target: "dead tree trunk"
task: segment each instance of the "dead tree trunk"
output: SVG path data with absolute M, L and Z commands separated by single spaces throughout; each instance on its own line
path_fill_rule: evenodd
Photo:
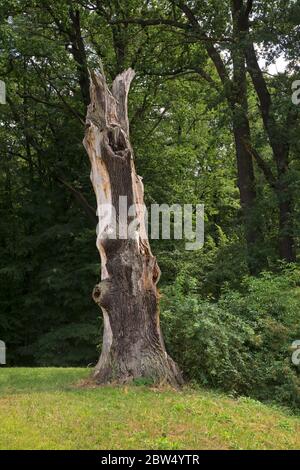
M 146 233 L 143 209 L 143 185 L 141 179 L 136 173 L 133 158 L 133 153 L 129 140 L 129 126 L 127 114 L 127 98 L 130 84 L 134 76 L 134 71 L 130 69 L 115 77 L 111 93 L 102 74 L 91 72 L 90 94 L 91 100 L 87 113 L 84 145 L 91 161 L 91 179 L 96 196 L 99 218 L 97 244 L 101 259 L 101 282 L 94 287 L 93 298 L 102 309 L 104 320 L 104 327 L 102 352 L 93 376 L 98 383 L 107 383 L 114 382 L 125 383 L 137 378 L 151 378 L 157 383 L 181 384 L 182 378 L 176 365 L 166 352 L 160 329 L 159 318 L 157 284 L 160 274 L 156 259 L 152 254 Z M 119 198 L 126 196 L 128 207 L 136 205 L 134 236 L 124 237 L 124 226 L 133 222 L 133 215 L 127 216 L 125 222 L 119 208 Z M 115 230 L 113 216 L 114 209 L 116 217 L 116 237 L 111 236 Z M 105 217 L 103 207 L 107 207 Z

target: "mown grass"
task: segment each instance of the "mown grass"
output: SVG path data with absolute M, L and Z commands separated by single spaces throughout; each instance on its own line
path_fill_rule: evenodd
M 141 386 L 121 387 L 84 388 L 76 385 L 79 381 L 88 377 L 89 371 L 85 369 L 71 368 L 18 368 L 10 369 L 0 368 L 0 449 L 300 449 L 300 418 L 276 407 L 268 406 L 246 398 L 234 399 L 218 393 L 185 389 L 179 392 L 170 390 L 163 391 Z

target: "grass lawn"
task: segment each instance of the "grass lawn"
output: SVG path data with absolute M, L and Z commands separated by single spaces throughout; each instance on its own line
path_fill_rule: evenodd
M 119 387 L 84 388 L 76 384 L 89 376 L 89 371 L 85 369 L 73 368 L 0 368 L 0 449 L 256 449 L 300 449 L 300 418 L 273 406 L 267 406 L 253 400 L 242 398 L 236 400 L 220 394 L 203 390 L 195 391 L 188 389 L 178 392 L 170 390 L 162 391 L 141 386 Z

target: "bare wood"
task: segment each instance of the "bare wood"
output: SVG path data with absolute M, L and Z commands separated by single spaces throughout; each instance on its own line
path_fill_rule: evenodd
M 134 76 L 134 70 L 128 69 L 116 77 L 113 83 L 111 92 L 108 87 L 104 76 L 97 72 L 91 72 L 90 96 L 91 100 L 87 113 L 84 145 L 90 158 L 91 168 L 91 179 L 97 200 L 98 216 L 104 204 L 112 204 L 116 210 L 118 230 L 122 230 L 122 223 L 119 211 L 119 196 L 127 196 L 128 206 L 139 204 L 136 214 L 139 223 L 135 228 L 134 237 L 127 239 L 112 239 L 109 235 L 113 229 L 113 214 L 99 218 L 97 244 L 101 259 L 101 282 L 94 287 L 93 298 L 103 311 L 104 327 L 102 352 L 94 373 L 95 380 L 99 383 L 107 383 L 114 382 L 125 383 L 140 377 L 152 378 L 156 382 L 177 385 L 182 383 L 181 375 L 176 365 L 166 352 L 160 328 L 159 317 L 157 283 L 161 274 L 156 259 L 152 253 L 146 232 L 142 207 L 144 195 L 142 179 L 136 174 L 132 149 L 129 139 L 129 125 L 127 111 L 127 101 L 130 84 Z M 128 226 L 132 219 L 129 215 L 125 222 Z

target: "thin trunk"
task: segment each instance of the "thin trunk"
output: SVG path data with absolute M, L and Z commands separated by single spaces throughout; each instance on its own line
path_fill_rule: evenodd
M 226 64 L 221 54 L 220 48 L 212 42 L 206 30 L 204 30 L 193 10 L 197 8 L 196 4 L 190 7 L 184 0 L 181 0 L 176 2 L 172 2 L 173 7 L 178 7 L 185 15 L 187 22 L 176 21 L 172 19 L 155 18 L 153 19 L 132 19 L 120 20 L 126 25 L 130 23 L 145 26 L 164 24 L 178 28 L 189 33 L 194 32 L 199 37 L 199 41 L 207 51 L 208 56 L 214 65 L 223 87 L 224 94 L 226 97 L 230 110 L 233 114 L 233 130 L 236 148 L 236 152 L 238 173 L 238 184 L 240 195 L 240 199 L 243 215 L 248 254 L 248 264 L 250 272 L 255 272 L 260 269 L 257 264 L 263 264 L 256 256 L 257 249 L 256 248 L 257 242 L 262 236 L 261 231 L 254 215 L 256 199 L 255 184 L 255 177 L 253 168 L 252 153 L 248 151 L 248 146 L 250 142 L 250 136 L 249 125 L 247 115 L 247 109 L 243 114 L 243 122 L 239 123 L 237 116 L 240 112 L 241 108 L 240 100 L 235 101 L 235 85 L 241 89 L 237 93 L 241 99 L 241 94 L 244 90 L 245 80 L 241 83 L 239 79 L 231 80 Z M 201 68 L 192 66 L 193 69 L 203 77 L 210 83 L 214 82 Z M 245 74 L 245 60 L 243 56 L 243 65 L 241 69 L 243 81 Z M 241 3 L 240 0 L 236 6 L 240 7 Z M 115 26 L 118 22 L 113 21 Z
M 245 60 L 243 50 L 240 46 L 239 28 L 238 23 L 241 19 L 237 7 L 238 5 L 233 5 L 233 13 L 234 33 L 235 43 L 232 55 L 234 73 L 233 79 L 230 78 L 224 62 L 218 49 L 214 44 L 209 41 L 204 40 L 204 45 L 210 58 L 214 65 L 221 81 L 228 104 L 232 114 L 232 124 L 235 143 L 238 175 L 238 185 L 240 197 L 247 248 L 247 262 L 250 272 L 254 274 L 258 272 L 263 262 L 256 257 L 257 249 L 257 242 L 261 237 L 261 233 L 258 222 L 255 217 L 256 194 L 255 183 L 255 178 L 253 166 L 252 156 L 247 147 L 247 142 L 251 142 L 250 127 L 248 119 L 247 88 Z M 178 5 L 185 14 L 192 27 L 199 31 L 206 40 L 208 35 L 202 31 L 197 19 L 190 8 L 181 1 Z
M 78 76 L 81 93 L 84 105 L 87 107 L 89 103 L 89 79 L 87 61 L 86 53 L 83 39 L 81 31 L 80 14 L 81 13 L 77 10 L 74 11 L 71 7 L 69 13 L 72 27 L 68 31 L 71 42 L 72 47 L 71 51 L 77 66 Z
M 249 270 L 252 274 L 256 274 L 260 269 L 260 263 L 256 256 L 256 244 L 260 236 L 260 231 L 255 218 L 255 207 L 256 201 L 255 180 L 252 159 L 245 147 L 244 140 L 249 138 L 247 127 L 234 125 L 233 129 L 235 141 L 238 177 L 238 186 L 240 195 L 240 199 L 243 215 L 247 248 L 247 262 Z
M 243 47 L 244 36 L 241 30 L 241 23 L 242 19 L 239 0 L 232 1 L 232 12 L 234 44 L 231 52 L 233 65 L 233 76 L 231 90 L 228 96 L 229 105 L 232 109 L 233 121 L 233 131 L 235 142 L 237 162 L 238 178 L 238 184 L 240 195 L 240 199 L 244 217 L 245 234 L 247 245 L 247 262 L 249 269 L 252 274 L 259 272 L 263 264 L 263 260 L 258 258 L 256 254 L 257 250 L 257 243 L 262 236 L 258 221 L 255 215 L 256 197 L 255 179 L 252 155 L 247 144 L 251 143 L 251 134 L 248 116 L 247 81 L 246 72 L 246 65 Z
M 97 245 L 101 259 L 101 282 L 94 288 L 93 297 L 102 310 L 104 319 L 104 328 L 102 352 L 94 373 L 95 380 L 99 383 L 119 382 L 124 383 L 140 377 L 151 378 L 156 382 L 176 385 L 182 382 L 181 375 L 175 363 L 166 353 L 160 329 L 159 319 L 157 283 L 161 274 L 155 258 L 152 254 L 146 232 L 142 206 L 143 202 L 143 185 L 141 179 L 136 173 L 133 158 L 133 152 L 129 140 L 129 127 L 127 113 L 127 97 L 131 81 L 134 75 L 134 71 L 130 69 L 115 77 L 111 93 L 108 88 L 105 79 L 101 74 L 92 73 L 90 91 L 91 103 L 88 108 L 84 144 L 91 162 L 91 177 L 97 201 L 99 219 Z M 108 211 L 109 217 L 104 218 L 100 216 L 104 204 L 114 207 L 117 218 L 117 234 L 125 227 L 119 210 L 119 201 L 121 196 L 126 196 L 128 207 L 134 204 L 139 204 L 136 214 L 139 224 L 135 229 L 134 236 L 128 239 L 112 238 L 108 235 L 114 227 L 112 212 Z M 133 220 L 126 215 L 125 226 Z
M 265 130 L 268 136 L 277 170 L 276 194 L 278 199 L 279 219 L 279 231 L 278 240 L 279 254 L 280 258 L 288 262 L 292 262 L 296 260 L 294 239 L 293 232 L 293 201 L 291 192 L 286 178 L 289 167 L 289 144 L 288 137 L 289 131 L 288 127 L 280 125 L 276 120 L 272 111 L 272 98 L 269 92 L 265 78 L 258 62 L 255 50 L 254 45 L 249 36 L 249 22 L 247 21 L 244 28 L 248 35 L 246 39 L 247 43 L 245 50 L 245 55 L 249 72 L 257 95 L 260 103 L 260 110 Z
M 284 200 L 284 190 L 280 192 L 279 199 L 279 250 L 280 258 L 288 262 L 295 262 L 295 255 L 293 233 L 293 227 L 292 208 L 290 199 Z

